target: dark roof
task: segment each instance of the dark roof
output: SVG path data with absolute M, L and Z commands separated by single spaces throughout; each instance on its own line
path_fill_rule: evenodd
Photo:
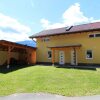
M 66 30 L 66 27 L 54 29 L 45 30 L 35 34 L 29 37 L 31 38 L 35 38 L 49 36 L 60 35 L 64 34 L 68 34 L 80 32 L 87 32 L 92 31 L 96 31 L 100 30 L 100 22 L 95 22 L 93 23 L 85 24 L 68 27 L 70 28 Z
M 83 45 L 79 44 L 68 44 L 59 46 L 53 46 L 47 48 L 59 48 L 72 47 L 81 47 Z
M 23 48 L 27 48 L 36 49 L 36 47 L 32 47 L 30 46 L 24 45 L 17 43 L 9 41 L 4 40 L 0 40 L 0 46 L 1 44 L 4 45 L 9 45 L 19 47 Z

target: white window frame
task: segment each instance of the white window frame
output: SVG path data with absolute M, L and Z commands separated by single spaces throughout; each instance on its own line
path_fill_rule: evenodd
M 93 59 L 93 50 L 86 50 L 86 54 L 84 55 L 86 55 L 86 59 Z M 92 53 L 92 58 L 88 58 L 87 55 L 87 51 L 91 51 Z
M 48 55 L 48 59 L 51 59 L 52 57 L 52 51 L 50 50 L 48 50 L 47 54 Z M 49 57 L 49 53 L 48 52 L 51 52 L 51 57 Z

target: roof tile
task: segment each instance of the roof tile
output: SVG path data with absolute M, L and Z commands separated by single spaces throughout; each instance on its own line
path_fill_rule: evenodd
M 69 30 L 66 31 L 66 27 L 54 29 L 45 30 L 35 34 L 31 36 L 30 37 L 30 38 L 34 38 L 48 36 L 59 35 L 63 34 L 67 34 L 79 32 L 82 32 L 96 30 L 100 30 L 100 22 L 95 22 L 93 23 L 85 24 L 73 26 L 71 26 Z

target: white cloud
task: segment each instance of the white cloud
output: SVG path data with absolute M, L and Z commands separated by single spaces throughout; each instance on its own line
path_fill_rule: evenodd
M 41 19 L 42 26 L 46 28 L 48 28 L 48 25 L 51 23 L 49 21 L 45 19 Z
M 48 20 L 43 18 L 42 20 L 41 18 L 42 27 L 45 29 L 49 29 L 61 27 L 65 26 L 65 24 L 63 23 L 57 23 L 51 24 L 49 20 L 48 22 Z
M 31 29 L 29 27 L 22 24 L 15 19 L 5 15 L 1 13 L 0 14 L 0 39 L 5 39 L 11 41 L 20 41 L 28 39 L 28 33 L 32 32 L 31 31 Z M 14 30 L 11 32 L 12 31 L 7 31 L 7 29 Z M 5 29 L 5 31 L 3 30 L 1 29 Z
M 62 17 L 63 17 L 63 19 L 64 23 L 68 23 L 69 25 L 76 24 L 83 23 L 91 21 L 92 18 L 90 18 L 86 17 L 80 9 L 80 4 L 79 3 L 75 3 L 75 4 L 68 8 L 64 13 Z
M 89 18 L 84 15 L 84 14 L 80 9 L 80 4 L 79 3 L 75 3 L 75 4 L 70 6 L 62 15 L 62 22 L 58 23 L 53 23 L 53 24 L 49 21 L 46 19 L 45 18 L 41 19 L 42 26 L 45 30 L 46 29 L 58 28 L 66 26 L 80 24 L 82 23 L 95 22 L 99 20 L 94 20 L 94 18 L 92 17 Z

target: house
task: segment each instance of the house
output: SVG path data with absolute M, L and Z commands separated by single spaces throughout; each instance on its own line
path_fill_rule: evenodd
M 48 63 L 64 65 L 64 64 L 77 65 L 84 65 L 91 64 L 95 65 L 99 64 L 100 65 L 100 31 L 100 22 L 93 22 L 95 23 L 90 23 L 81 25 L 69 26 L 61 28 L 46 30 L 42 31 L 31 36 L 30 37 L 31 39 L 36 38 L 37 40 L 37 63 Z
M 19 64 L 17 65 L 22 64 L 20 65 L 27 64 L 35 64 L 36 62 L 36 47 L 33 47 L 29 46 L 16 43 L 4 40 L 0 40 L 0 66 L 7 65 L 8 69 L 10 65 L 14 65 Z

